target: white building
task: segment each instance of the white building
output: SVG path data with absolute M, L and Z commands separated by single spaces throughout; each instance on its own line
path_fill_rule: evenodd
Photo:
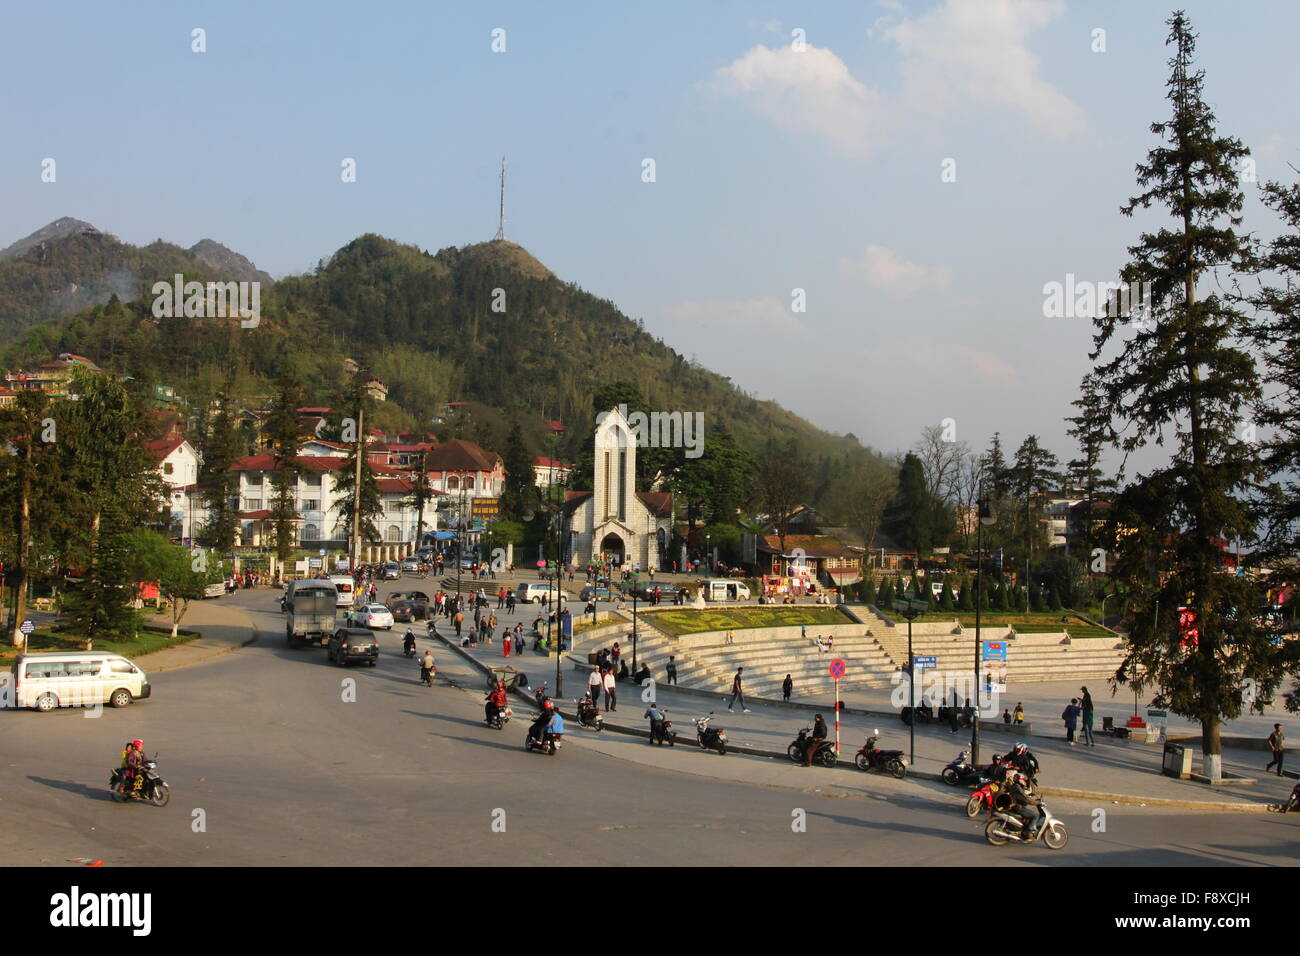
M 541 489 L 550 486 L 565 486 L 573 469 L 571 465 L 546 457 L 536 457 L 534 461 L 534 484 Z
M 167 487 L 168 500 L 167 505 L 171 519 L 170 536 L 180 538 L 193 537 L 196 517 L 202 520 L 206 516 L 196 515 L 196 500 L 191 490 L 197 481 L 199 465 L 198 453 L 185 439 L 161 439 L 144 443 L 145 447 L 157 461 L 160 476 Z
M 672 530 L 673 496 L 666 492 L 635 492 L 636 438 L 625 420 L 615 408 L 601 422 L 595 433 L 594 491 L 568 492 L 565 506 L 571 548 L 565 558 L 580 566 L 589 562 L 619 566 L 638 563 L 643 570 L 660 570 Z

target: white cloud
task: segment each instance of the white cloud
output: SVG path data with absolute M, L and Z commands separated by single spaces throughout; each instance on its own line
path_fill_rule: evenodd
M 895 381 L 914 375 L 919 376 L 918 381 L 949 382 L 956 380 L 969 380 L 985 385 L 1010 387 L 1018 384 L 1018 375 L 1014 367 L 993 353 L 962 344 L 927 340 L 911 340 L 885 339 L 864 352 L 866 365 L 888 371 Z
M 796 135 L 809 133 L 829 139 L 838 149 L 850 155 L 862 155 L 871 147 L 873 129 L 882 123 L 884 110 L 881 94 L 867 87 L 851 76 L 845 64 L 831 51 L 808 44 L 802 52 L 797 52 L 789 45 L 770 49 L 760 44 L 729 65 L 716 71 L 715 83 L 722 92 L 744 98 L 754 110 L 779 128 Z
M 927 267 L 904 259 L 888 248 L 877 244 L 869 244 L 862 256 L 856 259 L 843 259 L 840 263 L 841 271 L 847 275 L 864 281 L 867 285 L 901 295 L 907 295 L 922 289 L 946 288 L 951 284 L 952 270 L 946 266 Z
M 796 332 L 805 329 L 797 314 L 792 312 L 789 303 L 773 297 L 744 300 L 721 300 L 685 301 L 671 304 L 664 309 L 664 316 L 670 321 L 708 328 L 719 328 L 769 332 Z
M 966 101 L 1008 105 L 1023 113 L 1037 132 L 1062 138 L 1082 131 L 1085 122 L 1079 109 L 1063 94 L 1039 75 L 1040 60 L 1028 47 L 1029 35 L 1059 17 L 1065 10 L 1064 0 L 949 0 L 919 18 L 905 20 L 884 33 L 895 42 L 903 58 L 902 71 L 905 95 L 911 105 L 939 115 Z
M 1023 115 L 1035 131 L 1057 138 L 1081 133 L 1086 123 L 1080 109 L 1039 74 L 1040 60 L 1028 47 L 1029 35 L 1063 14 L 1064 0 L 947 0 L 921 16 L 902 20 L 889 27 L 890 16 L 878 18 L 868 33 L 880 33 L 896 46 L 900 58 L 898 92 L 886 94 L 857 80 L 834 51 L 809 44 L 799 53 L 787 45 L 771 49 L 761 44 L 713 74 L 716 89 L 742 99 L 756 112 L 787 133 L 821 136 L 846 155 L 859 156 L 926 117 L 931 121 L 955 111 L 990 105 L 1008 107 Z

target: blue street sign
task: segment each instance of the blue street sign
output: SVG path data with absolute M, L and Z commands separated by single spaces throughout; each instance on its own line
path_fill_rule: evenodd
M 934 669 L 937 665 L 937 658 L 934 656 L 919 656 L 914 658 L 915 665 L 918 669 L 923 670 Z
M 29 619 L 25 619 L 20 625 L 19 631 L 25 635 L 33 633 L 35 626 L 33 621 Z

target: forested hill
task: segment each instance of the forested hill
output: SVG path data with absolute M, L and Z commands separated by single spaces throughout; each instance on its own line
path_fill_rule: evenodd
M 775 404 L 745 395 L 726 378 L 695 365 L 620 312 L 616 306 L 558 278 L 520 246 L 501 241 L 441 250 L 436 255 L 371 234 L 347 244 L 310 274 L 282 279 L 262 297 L 262 323 L 254 330 L 218 320 L 152 318 L 147 297 L 98 306 L 67 318 L 44 322 L 16 343 L 10 330 L 7 367 L 36 364 L 63 350 L 84 354 L 106 368 L 168 383 L 200 409 L 226 386 L 245 402 L 270 395 L 279 372 L 291 368 L 304 383 L 310 401 L 329 404 L 339 385 L 344 357 L 352 358 L 382 378 L 390 388 L 378 425 L 426 427 L 447 401 L 479 402 L 499 413 L 499 422 L 561 420 L 569 430 L 560 446 L 529 444 L 538 450 L 576 458 L 594 419 L 593 392 L 620 380 L 635 385 L 651 409 L 704 412 L 706 428 L 723 426 L 743 446 L 759 454 L 770 439 L 797 439 L 813 466 L 830 475 L 844 459 L 868 454 L 853 436 L 833 436 Z M 160 243 L 147 248 L 161 257 L 185 251 Z M 65 240 L 86 242 L 86 255 L 93 254 L 96 237 L 81 234 Z M 505 434 L 470 434 L 471 439 L 503 443 Z
M 145 294 L 156 280 L 170 280 L 178 272 L 195 279 L 258 280 L 270 285 L 271 277 L 259 271 L 247 259 L 206 238 L 189 250 L 160 240 L 142 247 L 125 243 L 85 222 L 65 217 L 48 225 L 0 252 L 0 340 L 11 340 L 38 323 L 108 302 L 113 295 L 129 301 Z

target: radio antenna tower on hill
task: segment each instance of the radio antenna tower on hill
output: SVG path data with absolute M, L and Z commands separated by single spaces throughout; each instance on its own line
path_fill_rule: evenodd
M 499 227 L 494 240 L 504 240 L 504 199 L 506 179 L 506 161 L 504 155 L 501 162 L 500 185 Z

